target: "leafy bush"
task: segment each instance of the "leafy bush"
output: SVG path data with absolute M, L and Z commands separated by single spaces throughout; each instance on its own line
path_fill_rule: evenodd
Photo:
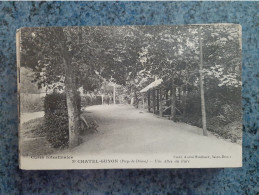
M 86 96 L 82 96 L 81 99 L 81 106 L 84 107 L 90 106 L 93 105 L 101 105 L 102 103 L 102 97 L 100 96 L 92 96 L 94 97 Z
M 50 142 L 53 147 L 58 148 L 63 148 L 67 146 L 68 146 L 69 136 L 68 115 L 67 109 L 66 96 L 63 92 L 62 94 L 55 93 L 51 94 L 46 95 L 44 103 L 45 113 L 45 129 L 46 127 L 47 140 Z M 80 97 L 78 94 L 77 98 L 79 98 L 78 103 L 78 108 L 80 108 Z
M 44 103 L 45 113 L 45 127 L 46 129 L 47 139 L 51 144 L 54 148 L 61 147 L 65 147 L 68 145 L 69 137 L 68 117 L 66 99 L 66 95 L 64 94 L 52 93 L 54 94 L 50 94 L 46 95 Z
M 82 107 L 86 107 L 92 105 L 92 101 L 90 96 L 82 96 L 81 99 L 81 105 Z
M 92 101 L 92 105 L 101 105 L 102 103 L 102 97 L 101 96 L 98 96 L 94 97 Z
M 216 87 L 206 89 L 205 93 L 206 115 L 207 129 L 226 139 L 231 139 L 233 143 L 241 141 L 241 137 L 242 127 L 239 122 L 241 121 L 241 103 L 240 99 L 241 95 L 241 90 L 237 88 Z M 176 112 L 176 120 L 187 123 L 192 125 L 197 126 L 202 128 L 202 119 L 201 106 L 200 93 L 198 90 L 196 91 L 189 92 L 186 98 L 186 103 L 180 101 L 176 102 L 176 108 L 182 112 Z M 185 115 L 182 113 L 185 108 Z M 214 86 L 212 82 L 210 86 Z

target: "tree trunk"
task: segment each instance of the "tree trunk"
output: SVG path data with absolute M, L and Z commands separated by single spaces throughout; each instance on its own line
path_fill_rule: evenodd
M 143 108 L 143 112 L 145 109 L 145 95 L 146 94 L 142 93 L 142 100 Z
M 148 93 L 148 111 L 150 112 L 151 103 L 150 102 L 150 91 L 146 92 Z
M 113 99 L 114 102 L 112 103 L 116 104 L 116 87 L 114 83 L 114 85 L 113 98 Z
M 156 94 L 155 96 L 155 91 L 153 88 L 152 93 L 153 98 L 152 96 L 152 98 L 153 102 L 152 100 L 153 106 L 153 112 L 155 115 L 156 107 L 156 96 L 155 98 Z
M 171 97 L 171 120 L 175 121 L 175 116 L 176 106 L 175 108 L 176 104 L 176 89 L 173 83 L 172 85 L 171 92 L 170 96 L 171 95 L 170 99 Z
M 186 104 L 187 100 L 186 102 L 187 98 L 187 89 L 186 85 L 185 85 L 183 93 L 183 117 L 186 118 Z
M 80 126 L 79 122 L 80 116 L 80 108 L 78 107 L 77 96 L 77 88 L 75 70 L 73 70 L 73 66 L 71 64 L 69 59 L 63 59 L 63 60 L 65 68 L 65 90 L 67 102 L 68 115 L 69 127 L 69 148 L 73 148 L 79 144 L 79 130 Z
M 159 95 L 160 93 L 159 100 L 159 105 L 160 109 L 159 107 L 159 114 L 161 118 L 163 115 L 163 109 L 162 100 L 163 102 L 162 93 L 163 91 L 161 87 L 159 91 L 160 92 Z
M 170 94 L 171 106 L 170 104 L 171 108 L 171 115 L 170 119 L 174 121 L 175 121 L 175 116 L 176 106 L 175 108 L 176 104 L 176 88 L 174 84 L 174 77 L 172 74 L 171 81 L 171 87 Z
M 166 102 L 167 104 L 168 98 L 168 89 L 166 89 L 165 93 L 166 91 L 165 96 Z
M 157 95 L 156 101 L 157 111 L 159 111 L 159 89 L 156 89 Z
M 138 108 L 139 101 L 138 98 L 137 94 L 136 89 L 134 90 L 135 104 L 136 108 Z
M 205 136 L 209 135 L 207 134 L 206 119 L 206 110 L 205 105 L 204 88 L 204 84 L 203 67 L 203 54 L 202 47 L 201 32 L 201 28 L 199 28 L 199 38 L 200 54 L 200 84 L 201 101 L 202 120 L 203 134 Z

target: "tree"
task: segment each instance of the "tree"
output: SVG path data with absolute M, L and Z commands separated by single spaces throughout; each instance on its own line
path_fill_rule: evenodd
M 21 93 L 28 93 L 39 94 L 40 92 L 40 90 L 38 88 L 36 83 L 32 83 L 31 80 L 33 77 L 33 71 L 30 69 L 23 67 L 22 68 L 21 66 L 20 71 L 21 86 L 23 86 L 20 90 Z
M 21 42 L 22 48 L 22 66 L 31 68 L 34 73 L 34 81 L 37 82 L 39 87 L 45 86 L 49 86 L 54 83 L 64 83 L 67 100 L 69 117 L 70 147 L 77 145 L 77 132 L 80 110 L 76 106 L 78 102 L 75 97 L 79 88 L 83 87 L 86 92 L 93 91 L 100 88 L 103 84 L 113 78 L 113 82 L 128 89 L 138 102 L 139 96 L 139 91 L 157 77 L 163 79 L 162 86 L 171 91 L 171 118 L 176 121 L 176 115 L 185 114 L 189 94 L 200 95 L 201 98 L 206 96 L 207 91 L 210 90 L 208 86 L 220 87 L 231 86 L 240 86 L 240 79 L 235 69 L 235 64 L 239 63 L 239 52 L 235 53 L 235 48 L 239 46 L 238 42 L 234 40 L 238 37 L 235 26 L 231 26 L 203 25 L 200 37 L 198 30 L 201 26 L 193 26 L 171 27 L 164 26 L 154 27 L 148 26 L 142 27 L 138 26 L 110 27 L 74 27 L 28 28 L 22 29 L 22 38 Z M 198 94 L 199 85 L 205 96 Z M 201 41 L 201 36 L 203 41 L 202 50 L 198 41 Z M 202 111 L 206 111 L 203 105 Z M 202 82 L 204 76 L 204 86 Z M 212 82 L 212 86 L 207 84 Z
M 147 65 L 148 63 L 147 69 L 151 71 L 152 74 L 158 77 L 163 79 L 163 86 L 170 90 L 171 108 L 171 119 L 175 121 L 176 109 L 178 112 L 180 111 L 176 103 L 177 99 L 177 95 L 180 95 L 183 90 L 184 92 L 184 99 L 189 88 L 194 85 L 190 83 L 192 82 L 198 73 L 198 65 L 197 46 L 195 43 L 196 38 L 195 35 L 195 27 L 181 27 L 170 27 L 172 28 L 165 27 L 159 28 L 153 35 L 152 33 L 152 38 L 149 42 L 148 60 Z
M 202 118 L 203 135 L 205 136 L 209 135 L 207 133 L 206 111 L 205 106 L 204 89 L 204 85 L 203 81 L 204 83 L 203 72 L 203 54 L 202 45 L 201 32 L 201 28 L 199 28 L 199 35 L 198 33 L 199 39 L 200 55 L 200 86 L 201 102 Z
M 37 82 L 39 87 L 50 85 L 56 82 L 64 82 L 67 101 L 69 124 L 69 146 L 72 148 L 78 144 L 78 137 L 80 113 L 80 109 L 78 106 L 77 90 L 82 84 L 84 88 L 95 89 L 94 81 L 99 79 L 98 75 L 96 75 L 91 65 L 83 54 L 89 51 L 89 47 L 86 43 L 82 44 L 82 34 L 87 33 L 87 29 L 83 29 L 76 27 L 67 27 L 63 28 L 55 27 L 50 28 L 28 28 L 22 29 L 22 39 L 21 43 L 22 47 L 22 62 L 27 63 L 20 66 L 23 66 L 32 68 L 35 74 L 34 81 Z

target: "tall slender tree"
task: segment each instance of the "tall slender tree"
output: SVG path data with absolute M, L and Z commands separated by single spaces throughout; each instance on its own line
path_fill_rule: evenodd
M 200 87 L 201 103 L 202 119 L 203 135 L 205 136 L 209 135 L 207 133 L 207 129 L 206 112 L 205 102 L 204 91 L 204 84 L 203 67 L 203 55 L 202 44 L 201 31 L 201 27 L 199 27 L 198 36 L 199 37 L 200 59 L 199 67 L 200 71 Z

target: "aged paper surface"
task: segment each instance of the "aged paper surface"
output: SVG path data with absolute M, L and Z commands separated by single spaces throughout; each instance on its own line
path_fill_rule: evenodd
M 105 169 L 136 168 L 193 168 L 238 167 L 242 166 L 241 63 L 241 26 L 234 24 L 209 24 L 207 25 L 161 26 L 112 26 L 90 27 L 55 27 L 23 28 L 17 31 L 17 52 L 19 107 L 19 158 L 20 168 L 28 170 L 65 169 Z

